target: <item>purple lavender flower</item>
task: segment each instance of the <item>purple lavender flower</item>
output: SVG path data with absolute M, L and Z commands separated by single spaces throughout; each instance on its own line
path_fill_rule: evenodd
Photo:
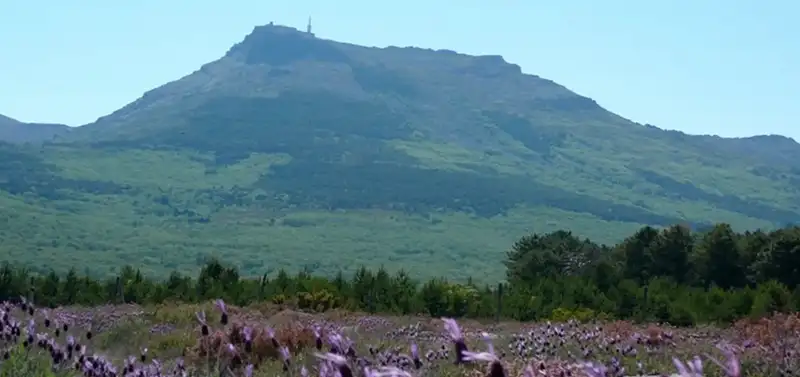
M 206 320 L 206 316 L 204 311 L 199 311 L 201 312 L 196 312 L 196 317 L 201 326 L 201 336 L 205 336 L 209 335 L 209 327 Z
M 582 365 L 584 373 L 589 377 L 606 377 L 608 372 L 608 368 L 604 365 L 597 363 L 593 363 L 589 362 Z
M 226 305 L 222 299 L 217 299 L 215 302 L 216 307 L 220 310 L 221 314 L 220 323 L 223 325 L 227 325 L 229 317 L 227 312 Z
M 288 347 L 283 346 L 279 348 L 282 357 L 283 363 L 283 369 L 284 371 L 288 371 L 291 365 L 291 356 Z
M 473 362 L 476 361 L 484 361 L 489 363 L 488 377 L 506 377 L 505 369 L 497 356 L 492 352 L 478 352 L 462 351 L 463 361 Z
M 492 338 L 491 334 L 490 334 L 486 332 L 482 332 L 482 337 L 485 343 L 487 344 L 488 352 L 492 354 L 496 354 L 495 353 L 493 345 Z
M 487 344 L 488 352 L 471 352 L 465 350 L 461 352 L 464 361 L 484 361 L 489 363 L 489 367 L 488 376 L 493 377 L 505 377 L 506 375 L 505 369 L 496 354 L 495 354 L 493 345 L 490 339 L 490 335 L 487 333 L 483 333 L 483 337 Z
M 265 326 L 265 331 L 272 344 L 275 348 L 279 348 L 279 343 L 275 337 L 275 333 L 273 329 L 271 327 L 267 326 L 266 328 Z
M 182 372 L 186 370 L 185 363 L 182 357 L 176 360 L 176 370 L 180 372 Z
M 418 348 L 416 344 L 412 342 L 410 347 L 411 351 L 412 360 L 416 369 L 420 369 L 422 367 L 422 363 L 420 358 L 419 355 Z
M 251 352 L 252 350 L 252 339 L 253 341 L 252 332 L 253 332 L 251 327 L 247 326 L 246 326 L 242 329 L 242 333 L 244 340 L 244 348 L 246 352 Z
M 331 346 L 330 352 L 336 354 L 343 354 L 343 340 L 340 334 L 334 333 L 328 334 L 328 341 Z
M 373 377 L 411 377 L 411 374 L 396 367 L 386 366 L 380 368 L 376 371 L 370 371 L 370 375 Z
M 315 346 L 318 351 L 321 351 L 323 344 L 323 343 L 320 330 L 318 326 L 314 326 L 313 330 L 315 338 Z
M 235 368 L 241 365 L 242 361 L 241 357 L 238 351 L 234 345 L 230 343 L 228 343 L 226 348 L 231 355 L 232 357 L 231 362 L 231 366 Z
M 724 364 L 717 359 L 710 355 L 706 355 L 706 357 L 719 366 L 725 373 L 729 377 L 741 377 L 741 369 L 739 361 L 737 357 L 734 352 L 728 349 L 718 345 L 717 347 L 723 352 L 727 359 Z
M 451 340 L 454 344 L 456 353 L 456 359 L 455 363 L 460 364 L 465 362 L 463 353 L 468 350 L 461 331 L 459 326 L 454 319 L 446 318 L 442 318 L 443 323 L 444 321 L 444 326 Z
M 529 364 L 524 368 L 523 373 L 523 377 L 536 377 L 536 374 L 532 365 Z
M 315 356 L 319 358 L 327 361 L 333 364 L 337 369 L 341 377 L 353 377 L 352 369 L 348 366 L 347 361 L 345 357 L 337 354 L 331 353 L 315 353 Z
M 677 369 L 681 377 L 703 377 L 703 368 L 702 361 L 699 357 L 695 356 L 692 360 L 690 360 L 685 363 L 677 358 L 673 358 L 673 363 Z

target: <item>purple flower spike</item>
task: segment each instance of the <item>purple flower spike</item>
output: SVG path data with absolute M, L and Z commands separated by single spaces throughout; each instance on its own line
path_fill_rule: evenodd
M 496 354 L 495 353 L 493 345 L 492 338 L 491 334 L 487 333 L 488 332 L 483 332 L 482 334 L 482 338 L 483 338 L 485 343 L 487 344 L 488 352 L 492 354 Z
M 199 311 L 201 312 L 196 312 L 196 317 L 201 326 L 201 335 L 205 336 L 209 335 L 209 329 L 208 325 L 206 321 L 206 316 L 204 311 Z
M 682 377 L 703 377 L 703 371 L 702 360 L 696 356 L 693 360 L 687 361 L 685 364 L 677 358 L 673 358 L 673 363 L 678 370 L 678 374 Z
M 523 377 L 536 377 L 533 366 L 531 365 L 529 363 L 523 371 Z
M 253 337 L 252 335 L 253 331 L 251 327 L 247 326 L 246 326 L 242 329 L 242 333 L 244 340 L 244 348 L 246 352 L 251 352 L 253 343 L 252 344 Z
M 341 335 L 334 333 L 328 334 L 328 341 L 331 346 L 331 353 L 343 353 L 346 349 L 344 348 L 343 339 Z
M 741 369 L 739 361 L 735 353 L 728 349 L 718 346 L 718 347 L 725 355 L 727 359 L 725 363 L 720 362 L 719 360 L 709 355 L 706 355 L 709 359 L 720 367 L 725 373 L 729 377 L 741 377 Z
M 226 305 L 222 299 L 217 299 L 215 302 L 216 307 L 220 310 L 221 314 L 220 322 L 223 326 L 228 324 L 228 314 L 227 310 Z
M 485 352 L 479 352 L 479 353 L 467 351 L 462 352 L 465 361 L 478 361 L 491 362 L 498 361 L 498 359 L 493 353 Z
M 198 321 L 201 325 L 206 325 L 206 316 L 204 311 L 200 311 L 195 313 Z
M 283 370 L 288 372 L 291 364 L 290 353 L 288 348 L 284 346 L 279 348 L 283 361 Z
M 384 366 L 377 371 L 373 371 L 371 374 L 372 377 L 411 377 L 411 374 L 396 367 Z
M 346 365 L 346 360 L 343 356 L 331 353 L 315 353 L 314 355 L 318 358 L 329 362 L 333 364 L 338 366 L 341 365 Z
M 456 341 L 463 340 L 463 336 L 461 332 L 460 327 L 454 319 L 446 318 L 441 318 L 444 323 L 444 327 L 452 341 Z
M 232 367 L 237 367 L 241 365 L 242 363 L 242 359 L 239 353 L 234 345 L 230 343 L 227 344 L 227 349 L 231 354 L 232 355 L 231 364 Z
M 446 318 L 442 318 L 444 325 L 446 331 L 453 342 L 455 347 L 456 360 L 455 363 L 458 364 L 465 362 L 464 357 L 464 352 L 468 350 L 461 331 L 457 323 L 454 319 Z
M 587 363 L 583 365 L 583 369 L 585 373 L 588 377 L 606 377 L 608 369 L 604 365 L 595 363 Z
M 422 362 L 419 356 L 418 348 L 416 344 L 412 342 L 410 347 L 411 351 L 412 361 L 416 369 L 420 369 L 422 366 Z
M 321 351 L 323 344 L 323 343 L 319 326 L 314 326 L 313 331 L 314 331 L 315 341 L 315 346 L 318 351 Z
M 353 377 L 353 373 L 349 366 L 347 365 L 347 361 L 345 357 L 332 353 L 327 353 L 323 354 L 319 353 L 315 353 L 315 356 L 322 359 L 327 361 L 335 365 L 341 377 Z
M 220 311 L 220 312 L 224 314 L 227 313 L 226 306 L 226 305 L 222 299 L 219 299 L 215 300 L 215 305 Z
M 268 326 L 266 327 L 265 328 L 265 332 L 266 332 L 269 339 L 274 347 L 279 348 L 280 345 L 275 337 L 275 333 L 273 329 Z

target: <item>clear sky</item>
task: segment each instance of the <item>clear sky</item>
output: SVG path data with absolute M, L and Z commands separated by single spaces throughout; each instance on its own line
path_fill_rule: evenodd
M 528 72 L 550 79 L 592 98 L 611 111 L 638 122 L 687 132 L 739 136 L 774 133 L 800 138 L 800 2 L 789 0 L 671 0 L 649 1 L 619 0 L 572 0 L 550 1 L 526 0 L 409 0 L 393 2 L 369 0 L 226 0 L 172 0 L 102 1 L 10 0 L 0 6 L 0 113 L 25 121 L 85 124 L 134 100 L 148 90 L 192 72 L 204 63 L 217 59 L 256 26 L 273 22 L 303 29 L 310 14 L 313 18 L 313 28 L 319 37 L 372 46 L 412 46 L 449 49 L 472 54 L 499 54 Z

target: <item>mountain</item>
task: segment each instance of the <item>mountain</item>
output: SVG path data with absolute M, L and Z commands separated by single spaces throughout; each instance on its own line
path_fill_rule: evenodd
M 499 56 L 470 56 L 451 51 L 404 47 L 375 48 L 330 41 L 291 28 L 270 25 L 257 27 L 221 58 L 184 77 L 154 89 L 128 105 L 43 146 L 4 145 L 0 149 L 1 237 L 9 259 L 62 269 L 78 264 L 95 273 L 106 273 L 128 263 L 156 273 L 193 269 L 214 254 L 236 262 L 246 274 L 259 274 L 283 267 L 329 273 L 363 264 L 406 268 L 417 276 L 446 275 L 456 278 L 472 275 L 495 279 L 504 271 L 498 259 L 520 235 L 566 229 L 600 242 L 618 241 L 643 225 L 689 224 L 699 229 L 724 221 L 739 229 L 769 228 L 800 220 L 800 166 L 797 162 L 800 146 L 791 139 L 774 136 L 737 139 L 689 135 L 631 122 L 552 81 L 525 73 Z
M 60 124 L 32 123 L 24 123 L 12 118 L 0 114 L 0 141 L 14 143 L 36 143 L 53 140 L 58 136 L 64 135 L 70 130 L 68 126 Z

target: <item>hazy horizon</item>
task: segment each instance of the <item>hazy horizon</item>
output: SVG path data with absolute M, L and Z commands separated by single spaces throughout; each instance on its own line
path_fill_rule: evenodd
M 777 0 L 760 6 L 711 0 L 701 4 L 680 0 L 667 4 L 631 4 L 618 0 L 600 4 L 584 0 L 547 4 L 463 2 L 458 9 L 412 1 L 401 6 L 355 1 L 336 2 L 306 1 L 272 5 L 245 0 L 220 4 L 204 0 L 185 5 L 145 0 L 135 4 L 116 4 L 88 1 L 72 5 L 51 1 L 34 5 L 14 4 L 0 19 L 0 83 L 0 114 L 25 122 L 85 125 L 139 98 L 145 92 L 193 72 L 203 64 L 220 58 L 230 46 L 242 40 L 253 28 L 270 22 L 302 29 L 311 14 L 315 32 L 321 38 L 362 45 L 384 47 L 391 45 L 453 50 L 474 55 L 502 55 L 508 61 L 521 66 L 523 72 L 547 78 L 592 99 L 610 111 L 634 121 L 689 133 L 739 137 L 774 133 L 800 140 L 800 127 L 794 126 L 800 116 L 800 45 L 793 49 L 800 26 L 791 22 L 790 15 L 800 10 L 800 4 Z

